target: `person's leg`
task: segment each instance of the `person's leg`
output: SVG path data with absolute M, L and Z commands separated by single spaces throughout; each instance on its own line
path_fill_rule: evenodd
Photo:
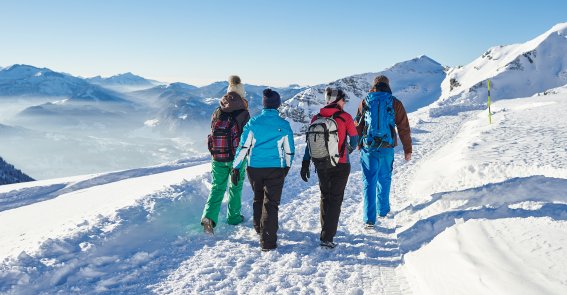
M 263 169 L 259 168 L 248 167 L 247 170 L 248 176 L 252 189 L 254 193 L 253 202 L 253 222 L 254 228 L 257 233 L 261 233 L 261 220 L 263 207 L 264 197 L 264 184 L 263 173 L 259 172 Z
M 380 164 L 378 175 L 379 188 L 378 193 L 378 212 L 379 216 L 383 217 L 387 215 L 390 211 L 390 203 L 389 199 L 393 167 L 394 155 L 394 148 L 385 148 L 380 150 L 379 154 L 379 158 Z
M 242 204 L 241 203 L 242 189 L 246 173 L 245 171 L 246 165 L 244 161 L 243 162 L 239 169 L 240 173 L 240 178 L 238 184 L 234 185 L 230 181 L 229 188 L 229 193 L 227 213 L 227 223 L 233 225 L 240 224 L 243 220 L 241 213 L 241 208 Z
M 363 209 L 364 213 L 364 222 L 374 224 L 376 221 L 376 205 L 377 187 L 376 189 L 378 169 L 377 165 L 378 159 L 374 154 L 362 149 L 361 152 L 361 160 L 360 158 L 363 173 L 364 207 Z
M 219 162 L 212 160 L 212 185 L 211 190 L 202 215 L 202 218 L 207 218 L 213 221 L 214 227 L 218 222 L 218 217 L 223 198 L 226 191 L 228 179 L 230 174 L 230 168 L 229 163 L 225 162 Z
M 321 240 L 323 240 L 323 234 L 325 230 L 326 226 L 328 226 L 327 222 L 326 222 L 329 211 L 331 188 L 331 181 L 330 177 L 331 173 L 330 169 L 320 169 L 322 170 L 317 170 L 317 174 L 319 179 L 319 185 L 321 194 L 320 199 L 320 212 L 321 234 Z
M 263 249 L 273 249 L 277 247 L 277 232 L 279 228 L 278 223 L 278 213 L 286 172 L 284 168 L 268 168 L 266 172 L 267 177 L 264 182 L 265 195 L 264 199 L 261 222 L 261 245 Z
M 350 172 L 350 164 L 346 163 L 347 164 L 339 164 L 329 173 L 330 189 L 329 193 L 327 195 L 326 204 L 326 212 L 324 225 L 322 222 L 322 229 L 320 239 L 322 241 L 333 242 L 334 236 L 336 235 L 341 209 L 342 204 L 344 197 L 344 190 L 345 190 Z

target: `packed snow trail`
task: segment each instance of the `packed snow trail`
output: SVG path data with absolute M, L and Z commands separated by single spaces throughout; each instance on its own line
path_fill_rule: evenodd
M 379 221 L 375 230 L 363 229 L 362 212 L 362 177 L 358 151 L 351 155 L 351 173 L 345 194 L 338 231 L 335 240 L 340 245 L 331 251 L 318 247 L 320 227 L 319 214 L 319 190 L 317 176 L 313 171 L 309 183 L 304 183 L 299 176 L 300 161 L 296 161 L 287 178 L 279 214 L 278 251 L 261 253 L 258 238 L 252 227 L 251 216 L 251 192 L 246 186 L 244 196 L 244 213 L 248 218 L 247 223 L 232 230 L 221 228 L 212 239 L 217 242 L 214 246 L 201 249 L 188 259 L 165 280 L 151 287 L 156 293 L 195 293 L 204 294 L 217 292 L 226 293 L 236 292 L 240 294 L 287 293 L 309 294 L 313 293 L 382 294 L 408 294 L 410 288 L 398 267 L 403 261 L 396 230 L 395 219 Z M 414 157 L 411 162 L 405 163 L 401 149 L 397 150 L 393 177 L 392 202 L 393 212 L 406 207 L 409 201 L 403 194 L 413 174 L 412 166 L 450 140 L 471 113 L 463 113 L 441 118 L 430 118 L 425 110 L 410 115 L 410 120 L 417 123 L 414 127 Z M 301 156 L 306 145 L 299 143 L 295 151 Z

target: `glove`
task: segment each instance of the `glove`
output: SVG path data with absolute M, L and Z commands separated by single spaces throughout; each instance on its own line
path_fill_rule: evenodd
M 233 168 L 231 172 L 231 181 L 234 186 L 236 186 L 238 183 L 240 179 L 240 172 L 238 168 Z
M 309 160 L 303 160 L 302 163 L 300 174 L 301 177 L 303 181 L 307 182 L 310 177 L 310 172 L 309 168 L 310 162 Z

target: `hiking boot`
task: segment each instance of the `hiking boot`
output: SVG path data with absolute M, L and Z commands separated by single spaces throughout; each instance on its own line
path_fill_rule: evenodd
M 367 229 L 373 229 L 374 227 L 374 223 L 367 222 L 366 224 L 365 222 L 364 228 Z
M 331 249 L 335 248 L 338 244 L 334 242 L 330 241 L 321 241 L 320 244 L 321 247 L 324 248 Z
M 239 215 L 240 220 L 236 222 L 232 221 L 229 218 L 227 221 L 228 224 L 233 225 L 237 225 L 244 222 L 245 221 L 245 217 L 243 215 Z
M 208 218 L 204 217 L 201 222 L 201 223 L 203 226 L 204 233 L 212 235 L 214 234 L 214 225 L 212 220 Z
M 387 214 L 383 215 L 379 215 L 380 218 L 391 219 L 393 219 L 395 214 L 391 211 L 390 210 Z
M 277 247 L 267 248 L 262 247 L 261 251 L 264 252 L 268 252 L 276 250 Z

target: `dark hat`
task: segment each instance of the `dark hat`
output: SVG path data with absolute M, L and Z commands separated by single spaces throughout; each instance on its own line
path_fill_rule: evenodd
M 327 104 L 339 102 L 338 101 L 344 98 L 345 102 L 349 100 L 345 92 L 341 89 L 340 88 L 334 89 L 328 86 L 325 90 L 325 99 Z
M 262 104 L 263 102 L 263 107 L 269 109 L 277 109 L 281 104 L 281 100 L 280 96 L 278 92 L 274 91 L 269 88 L 268 88 L 263 91 L 263 99 Z

